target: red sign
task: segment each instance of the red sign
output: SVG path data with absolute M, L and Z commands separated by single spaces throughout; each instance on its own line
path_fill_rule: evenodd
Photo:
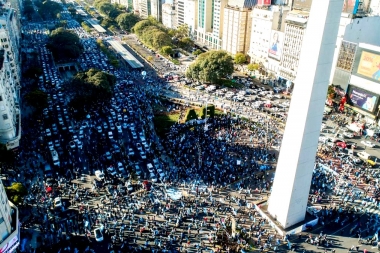
M 257 5 L 260 6 L 270 6 L 271 4 L 271 0 L 258 0 Z

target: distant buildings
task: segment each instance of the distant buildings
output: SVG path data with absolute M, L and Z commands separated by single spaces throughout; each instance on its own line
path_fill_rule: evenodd
M 177 24 L 175 6 L 172 4 L 166 3 L 162 5 L 162 21 L 163 25 L 171 29 L 173 29 L 177 27 Z

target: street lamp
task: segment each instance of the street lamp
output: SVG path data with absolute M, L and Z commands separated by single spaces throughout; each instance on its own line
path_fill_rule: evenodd
M 205 115 L 205 122 L 204 131 L 206 132 L 208 130 L 207 123 L 207 112 L 208 100 L 206 100 Z

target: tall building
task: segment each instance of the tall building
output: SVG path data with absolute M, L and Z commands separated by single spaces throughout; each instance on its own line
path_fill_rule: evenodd
M 332 84 L 338 87 L 346 94 L 347 104 L 355 111 L 363 116 L 362 120 L 368 123 L 378 123 L 380 118 L 380 110 L 379 106 L 380 98 L 380 72 L 379 68 L 380 58 L 380 25 L 380 16 L 370 16 L 352 20 L 344 29 L 343 35 L 340 39 L 340 43 L 336 61 L 332 73 L 333 73 Z
M 251 57 L 251 62 L 260 63 L 266 69 L 274 74 L 278 74 L 279 63 L 282 52 L 284 35 L 285 25 L 285 18 L 291 7 L 286 6 L 282 6 L 271 5 L 273 6 L 259 8 L 255 7 L 251 13 L 252 19 L 250 47 L 247 54 Z
M 0 9 L 0 92 L 0 142 L 6 145 L 9 150 L 18 147 L 21 134 L 21 121 L 19 101 L 20 97 L 19 93 L 21 72 L 20 67 L 20 35 L 19 18 L 14 9 L 12 9 L 9 3 L 5 3 Z
M 185 16 L 185 2 L 188 0 L 175 0 L 176 9 L 177 13 L 177 26 L 183 25 L 185 20 L 184 18 Z
M 151 0 L 151 16 L 155 18 L 157 21 L 162 22 L 162 8 L 163 0 Z
M 167 3 L 163 4 L 162 5 L 162 21 L 163 25 L 171 29 L 172 29 L 176 28 L 177 24 L 176 16 L 175 5 Z
M 331 70 L 333 57 L 342 9 L 343 0 L 319 0 L 313 1 L 308 22 L 308 27 L 302 38 L 303 42 L 301 48 L 298 71 L 295 84 L 278 161 L 275 177 L 268 205 L 268 211 L 275 220 L 285 229 L 304 221 L 305 217 L 318 142 L 329 80 L 327 73 Z M 298 33 L 294 32 L 293 35 L 297 37 Z
M 0 252 L 13 252 L 19 245 L 19 224 L 18 209 L 13 203 L 8 200 L 4 187 L 0 179 L 0 202 L 1 200 L 0 209 Z
M 184 8 L 186 11 L 184 14 L 184 24 L 188 25 L 190 38 L 195 39 L 195 30 L 197 29 L 198 13 L 198 0 L 187 0 L 186 2 L 185 0 L 185 4 Z
M 249 0 L 241 1 L 243 0 L 230 0 L 227 5 L 224 9 L 223 23 L 222 44 L 222 49 L 232 54 L 241 53 L 247 54 L 250 43 L 252 20 L 251 14 L 255 1 Z
M 294 10 L 289 12 L 285 19 L 285 27 L 283 47 L 279 67 L 279 77 L 289 82 L 294 82 L 295 78 L 296 78 L 299 64 L 299 60 L 301 49 L 302 48 L 304 35 L 306 30 L 309 16 L 309 12 L 303 11 Z
M 223 30 L 223 22 L 224 8 L 227 4 L 227 0 L 215 0 L 211 1 L 205 0 L 198 0 L 198 24 L 196 29 L 195 36 L 196 40 L 203 46 L 208 49 L 215 49 L 219 50 L 222 46 L 221 37 Z
M 138 11 L 141 18 L 146 18 L 150 16 L 152 14 L 151 9 L 151 0 L 139 0 L 138 7 Z

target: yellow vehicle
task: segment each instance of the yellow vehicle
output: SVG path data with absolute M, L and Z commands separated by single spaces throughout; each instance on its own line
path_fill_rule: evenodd
M 366 164 L 372 167 L 376 165 L 376 161 L 377 159 L 376 157 L 369 154 L 363 151 L 364 152 L 360 152 L 357 154 L 359 158 L 363 160 Z

